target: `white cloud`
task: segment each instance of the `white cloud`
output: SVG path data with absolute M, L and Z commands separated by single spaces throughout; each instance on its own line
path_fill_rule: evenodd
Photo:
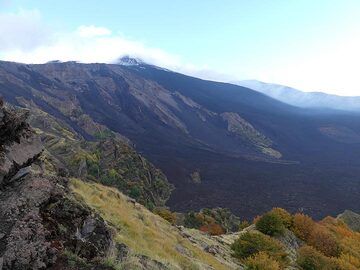
M 206 79 L 222 81 L 235 81 L 239 79 L 254 79 L 292 86 L 299 89 L 313 91 L 322 91 L 344 95 L 360 95 L 360 87 L 357 81 L 360 59 L 360 35 L 352 35 L 350 39 L 339 40 L 339 43 L 329 45 L 325 48 L 314 49 L 311 53 L 305 53 L 301 55 L 292 55 L 280 57 L 277 61 L 257 61 L 253 63 L 243 63 L 232 68 L 230 62 L 218 63 L 216 69 L 221 70 L 230 64 L 227 70 L 228 75 L 212 70 L 206 66 L 197 66 L 185 61 L 178 55 L 170 54 L 165 51 L 125 37 L 104 27 L 92 25 L 82 25 L 70 32 L 51 31 L 42 20 L 41 15 L 38 10 L 21 10 L 16 13 L 0 13 L 0 59 L 26 63 L 43 63 L 53 60 L 68 61 L 114 63 L 121 56 L 128 55 L 139 58 L 149 63 L 190 75 Z
M 0 14 L 0 52 L 6 52 L 13 49 L 18 49 L 23 51 L 28 52 L 32 50 L 41 45 L 48 44 L 50 36 L 50 31 L 42 22 L 40 13 L 36 10 L 21 10 L 16 13 L 6 13 Z
M 0 44 L 0 58 L 3 60 L 27 63 L 44 63 L 52 60 L 69 61 L 75 61 L 87 63 L 95 62 L 106 63 L 115 63 L 121 56 L 128 55 L 139 58 L 146 62 L 183 73 L 207 79 L 220 80 L 230 80 L 230 77 L 214 71 L 209 70 L 206 66 L 200 67 L 184 62 L 179 56 L 168 53 L 158 48 L 154 48 L 114 33 L 108 28 L 92 25 L 82 25 L 71 32 L 50 32 L 41 19 L 41 14 L 37 11 L 21 11 L 15 14 L 0 14 L 0 31 L 2 44 Z
M 83 26 L 85 25 L 78 27 L 77 31 L 80 37 L 89 37 L 106 36 L 111 35 L 112 31 L 104 27 L 97 27 L 93 25 L 87 26 Z
M 21 10 L 17 13 L 5 14 L 0 14 L 0 59 L 10 61 L 26 63 L 44 63 L 53 60 L 68 61 L 113 63 L 122 56 L 127 55 L 140 58 L 146 62 L 189 74 L 195 72 L 200 72 L 199 74 L 207 73 L 202 71 L 193 65 L 183 62 L 180 57 L 166 52 L 158 48 L 153 48 L 140 42 L 129 39 L 114 33 L 108 28 L 92 25 L 82 25 L 71 32 L 58 32 L 50 31 L 41 18 L 41 14 L 36 10 Z

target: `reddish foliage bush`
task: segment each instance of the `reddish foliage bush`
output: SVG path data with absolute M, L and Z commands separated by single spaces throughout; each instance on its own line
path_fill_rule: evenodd
M 323 253 L 325 255 L 331 257 L 336 257 L 340 255 L 340 246 L 336 239 L 329 231 L 326 227 L 320 225 L 316 225 L 314 229 L 312 231 L 308 240 L 308 244 L 312 246 Z
M 220 235 L 225 233 L 225 231 L 220 225 L 215 223 L 211 223 L 211 224 L 201 226 L 199 229 L 200 231 L 205 232 L 211 235 Z

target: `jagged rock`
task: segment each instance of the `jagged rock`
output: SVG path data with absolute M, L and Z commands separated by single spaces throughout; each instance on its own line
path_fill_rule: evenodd
M 3 269 L 40 269 L 54 262 L 55 258 L 55 251 L 52 247 L 50 242 L 47 240 L 48 232 L 44 227 L 39 209 L 40 205 L 44 203 L 54 194 L 61 192 L 55 182 L 51 182 L 56 179 L 47 179 L 29 176 L 27 176 L 19 183 L 14 187 L 10 187 L 0 195 L 0 227 L 1 233 L 5 234 L 1 242 L 0 249 L 0 257 L 3 257 Z
M 18 111 L 5 107 L 0 108 L 1 113 L 0 116 L 0 188 L 3 188 L 12 181 L 18 179 L 13 177 L 19 172 L 19 170 L 28 166 L 38 158 L 43 150 L 41 143 L 39 138 L 35 137 L 33 132 L 30 128 L 26 121 L 28 115 L 28 111 Z
M 47 228 L 51 232 L 51 236 L 49 239 L 52 241 L 60 241 L 64 248 L 71 251 L 81 258 L 91 260 L 97 257 L 104 257 L 109 253 L 112 245 L 112 235 L 111 231 L 101 217 L 95 214 L 87 207 L 78 203 L 79 202 L 66 198 L 61 197 L 54 199 L 42 207 L 41 211 Z
M 122 262 L 124 262 L 129 256 L 131 251 L 130 251 L 129 247 L 122 243 L 117 243 L 116 245 L 117 255 L 116 257 L 117 261 Z
M 216 245 L 209 245 L 205 247 L 204 250 L 213 255 L 215 255 L 219 253 L 219 247 Z
M 99 268 L 99 263 L 91 264 L 93 260 L 105 257 L 113 247 L 112 232 L 103 219 L 86 206 L 71 198 L 67 188 L 68 179 L 56 176 L 44 176 L 32 174 L 28 167 L 33 164 L 42 153 L 42 147 L 39 139 L 35 137 L 34 133 L 26 122 L 28 114 L 11 108 L 0 107 L 0 185 L 1 189 L 0 196 L 0 269 L 50 269 L 73 269 L 66 266 L 65 251 L 74 254 L 89 263 L 89 269 L 110 269 L 105 267 Z
M 299 238 L 297 238 L 293 232 L 287 229 L 286 229 L 283 234 L 280 235 L 275 238 L 280 241 L 284 246 L 285 248 L 291 263 L 294 265 L 297 257 L 297 251 L 303 243 Z

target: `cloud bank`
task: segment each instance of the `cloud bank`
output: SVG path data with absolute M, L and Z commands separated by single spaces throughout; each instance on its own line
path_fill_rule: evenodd
M 343 95 L 360 95 L 360 88 L 357 81 L 360 58 L 360 32 L 355 35 L 346 34 L 350 39 L 340 39 L 336 42 L 329 44 L 324 49 L 322 42 L 318 48 L 314 48 L 301 54 L 283 55 L 271 61 L 267 59 L 241 62 L 236 60 L 235 54 L 232 62 L 228 59 L 223 63 L 218 63 L 215 70 L 187 62 L 178 55 L 171 54 L 161 49 L 152 47 L 138 41 L 130 39 L 105 27 L 96 25 L 81 25 L 75 29 L 65 32 L 52 29 L 43 20 L 38 10 L 20 10 L 15 13 L 0 13 L 0 59 L 10 61 L 26 63 L 43 63 L 54 60 L 67 61 L 75 61 L 87 63 L 114 63 L 121 57 L 125 55 L 139 58 L 148 63 L 200 78 L 227 82 L 248 79 L 255 79 L 268 82 L 286 85 L 309 91 L 323 91 Z M 217 70 L 227 70 L 228 76 Z
M 121 57 L 125 55 L 139 58 L 146 62 L 176 71 L 206 79 L 226 81 L 233 77 L 209 70 L 205 67 L 198 67 L 190 63 L 185 62 L 179 56 L 168 53 L 158 48 L 154 48 L 137 41 L 132 40 L 113 32 L 109 29 L 105 27 L 92 25 L 82 25 L 70 32 L 61 32 L 50 30 L 42 20 L 40 12 L 36 10 L 22 10 L 17 13 L 5 14 L 0 14 L 0 60 L 11 61 L 26 63 L 45 63 L 52 60 L 67 61 L 76 61 L 86 63 L 114 63 Z

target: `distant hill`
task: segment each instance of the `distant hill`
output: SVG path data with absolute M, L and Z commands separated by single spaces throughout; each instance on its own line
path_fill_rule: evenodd
M 303 92 L 299 90 L 289 87 L 281 85 L 275 84 L 265 83 L 260 81 L 254 80 L 246 80 L 235 83 L 241 86 L 247 87 L 256 91 L 260 92 L 273 98 L 288 104 L 300 107 L 307 108 L 317 108 L 334 109 L 348 111 L 353 111 L 360 112 L 360 96 L 349 97 L 351 96 L 341 96 L 328 94 L 320 92 Z

